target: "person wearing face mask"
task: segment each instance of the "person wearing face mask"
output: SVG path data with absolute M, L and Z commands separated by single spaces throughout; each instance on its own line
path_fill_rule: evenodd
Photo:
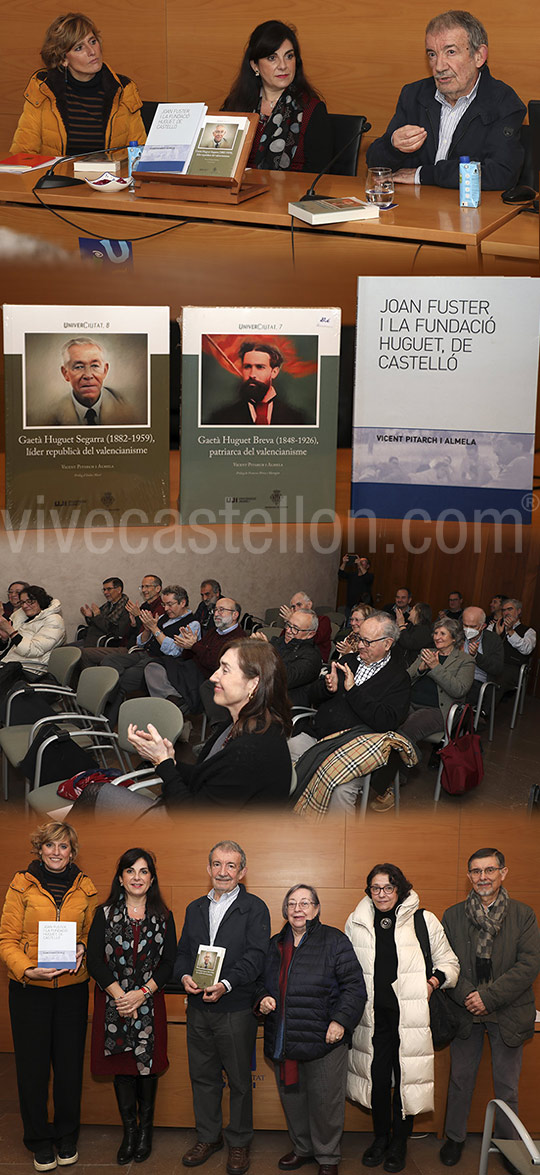
M 410 709 L 407 717 L 398 730 L 412 741 L 420 761 L 421 755 L 418 744 L 433 733 L 444 732 L 447 718 L 452 705 L 456 702 L 466 698 L 474 680 L 474 665 L 471 657 L 463 651 L 463 630 L 460 622 L 447 618 L 437 620 L 433 626 L 433 648 L 424 648 L 407 671 L 412 684 Z M 371 804 L 372 810 L 379 813 L 391 810 L 395 804 L 393 784 Z M 400 779 L 402 783 L 407 783 L 407 769 L 400 766 Z
M 76 832 L 71 825 L 52 821 L 37 829 L 30 839 L 36 856 L 25 871 L 16 873 L 8 888 L 0 924 L 0 956 L 8 968 L 10 1012 L 24 1144 L 33 1153 L 35 1170 L 47 1171 L 77 1163 L 83 1062 L 88 1010 L 88 973 L 86 965 L 86 944 L 97 901 L 97 887 L 74 863 L 79 847 Z M 76 923 L 76 966 L 70 969 L 41 966 L 38 959 L 39 922 L 57 920 Z M 51 1065 L 53 1070 L 54 1122 L 48 1122 L 48 1088 Z
M 468 606 L 463 613 L 462 621 L 465 638 L 464 645 L 464 651 L 474 660 L 474 680 L 467 695 L 467 701 L 472 705 L 476 705 L 482 684 L 487 680 L 497 681 L 502 672 L 504 661 L 504 652 L 502 643 L 496 634 L 486 629 L 486 613 L 478 606 Z

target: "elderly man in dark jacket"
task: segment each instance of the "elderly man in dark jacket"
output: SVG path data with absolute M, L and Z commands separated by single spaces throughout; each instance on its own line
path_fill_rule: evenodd
M 278 1160 L 280 1170 L 294 1170 L 314 1158 L 319 1164 L 319 1175 L 336 1175 L 344 1117 L 348 1047 L 354 1030 L 362 1015 L 366 999 L 366 990 L 362 970 L 351 943 L 339 929 L 319 923 L 320 905 L 317 893 L 311 885 L 297 884 L 288 891 L 283 901 L 282 912 L 287 921 L 280 933 L 271 938 L 258 1009 L 265 1015 L 265 1053 L 274 1062 L 279 1092 L 294 1150 Z
M 503 82 L 492 77 L 486 63 L 488 54 L 488 37 L 483 25 L 470 12 L 451 10 L 432 19 L 426 28 L 426 53 L 433 76 L 403 86 L 396 111 L 384 135 L 371 144 L 367 153 L 368 166 L 392 167 L 395 181 L 452 188 L 459 187 L 459 158 L 464 155 L 482 164 L 482 188 L 496 190 L 507 188 L 517 180 L 524 158 L 519 132 L 526 110 L 515 91 Z
M 410 682 L 400 651 L 393 649 L 399 638 L 399 630 L 394 620 L 384 613 L 376 611 L 364 621 L 359 631 L 359 653 L 346 655 L 339 663 L 333 662 L 330 674 L 319 679 L 308 691 L 310 703 L 318 707 L 314 722 L 314 728 L 317 738 L 362 725 L 366 733 L 396 730 L 406 718 L 410 700 Z
M 224 1089 L 223 1070 L 227 1073 L 230 1093 L 230 1122 L 223 1132 L 229 1148 L 226 1169 L 229 1175 L 244 1175 L 249 1166 L 251 1141 L 253 1136 L 251 1060 L 258 1025 L 252 1011 L 257 983 L 262 973 L 269 942 L 270 916 L 265 903 L 255 895 L 247 892 L 241 882 L 246 872 L 246 855 L 235 841 L 221 841 L 210 850 L 207 869 L 212 883 L 210 892 L 190 903 L 187 908 L 173 975 L 183 986 L 188 996 L 187 1021 L 187 1045 L 197 1136 L 197 1142 L 182 1156 L 184 1167 L 201 1166 L 213 1153 L 223 1147 L 221 1103 Z M 222 969 L 218 981 L 201 990 L 191 976 L 201 946 L 225 948 Z
M 540 934 L 535 915 L 530 907 L 509 897 L 503 883 L 508 873 L 503 855 L 498 849 L 482 848 L 469 857 L 468 875 L 472 888 L 466 901 L 450 907 L 443 916 L 443 925 L 449 941 L 460 962 L 460 978 L 449 994 L 459 1007 L 460 1023 L 459 1035 L 451 1044 L 452 1059 L 445 1130 L 447 1138 L 440 1151 L 441 1163 L 451 1167 L 459 1162 L 466 1137 L 468 1117 L 486 1032 L 490 1042 L 495 1096 L 505 1101 L 517 1115 L 518 1111 L 518 1091 L 523 1042 L 534 1035 L 535 1001 L 532 986 L 540 969 Z M 512 1137 L 514 1132 L 502 1115 L 496 1130 L 498 1137 Z M 511 1173 L 517 1171 L 508 1160 L 503 1160 Z

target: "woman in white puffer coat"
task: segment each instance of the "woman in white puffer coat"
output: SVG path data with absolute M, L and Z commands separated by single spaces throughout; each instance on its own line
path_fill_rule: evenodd
M 367 1000 L 362 1018 L 353 1035 L 352 1048 L 349 1054 L 348 1096 L 372 1110 L 375 1139 L 363 1156 L 363 1164 L 370 1167 L 383 1164 L 386 1171 L 397 1172 L 405 1167 L 407 1141 L 415 1114 L 432 1110 L 434 1103 L 434 1064 L 428 1000 L 436 987 L 454 987 L 459 974 L 459 963 L 437 918 L 427 910 L 423 912 L 429 937 L 433 968 L 432 976 L 426 975 L 426 963 L 415 930 L 414 914 L 419 907 L 419 898 L 399 868 L 389 863 L 375 865 L 367 877 L 366 895 L 347 920 L 345 932 L 351 941 L 363 970 L 367 989 Z

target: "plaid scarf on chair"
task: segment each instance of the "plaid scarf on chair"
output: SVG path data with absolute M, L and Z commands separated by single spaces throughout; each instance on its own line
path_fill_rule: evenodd
M 410 741 L 403 735 L 390 731 L 389 732 L 358 735 L 331 752 L 314 773 L 312 778 L 294 808 L 294 812 L 315 820 L 319 820 L 326 815 L 332 794 L 335 787 L 372 772 L 387 763 L 392 748 L 397 750 L 406 765 L 411 767 L 418 762 L 416 753 Z M 336 735 L 329 735 L 327 739 L 333 739 Z

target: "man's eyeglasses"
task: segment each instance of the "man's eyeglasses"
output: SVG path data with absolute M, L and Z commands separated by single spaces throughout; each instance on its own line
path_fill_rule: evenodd
M 494 867 L 490 866 L 482 869 L 478 868 L 472 868 L 468 871 L 471 878 L 477 879 L 483 874 L 491 878 L 493 878 L 498 871 L 499 873 L 501 866 Z
M 392 894 L 395 890 L 397 886 L 388 884 L 390 885 L 381 886 L 375 885 L 370 886 L 370 892 L 375 895 L 383 894 L 388 895 Z
M 228 608 L 216 607 L 214 610 L 214 615 L 222 615 L 226 613 L 232 613 L 233 609 Z
M 360 644 L 366 647 L 369 647 L 373 644 L 378 642 L 378 641 L 390 639 L 388 637 L 384 637 L 369 639 L 360 636 L 356 638 Z
M 286 622 L 285 627 L 287 629 L 296 636 L 303 634 L 310 630 L 300 628 L 297 626 L 289 622 Z

